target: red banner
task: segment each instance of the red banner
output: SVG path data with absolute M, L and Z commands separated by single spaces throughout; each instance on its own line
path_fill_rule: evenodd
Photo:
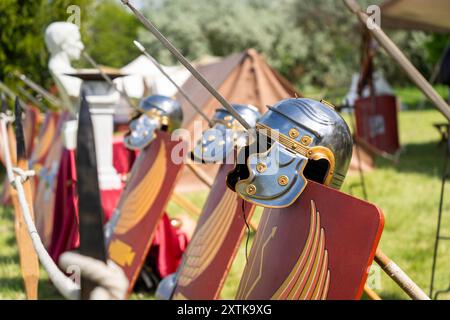
M 397 108 L 397 100 L 395 96 L 387 95 L 376 96 L 373 100 L 371 97 L 359 99 L 355 101 L 356 131 L 356 135 L 377 149 L 392 154 L 396 152 L 400 147 L 398 131 Z

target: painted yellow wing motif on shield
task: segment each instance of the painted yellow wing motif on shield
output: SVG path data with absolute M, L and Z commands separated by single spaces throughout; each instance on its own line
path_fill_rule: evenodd
M 51 118 L 52 119 L 49 119 L 47 127 L 44 132 L 40 138 L 36 147 L 33 152 L 32 157 L 31 157 L 33 161 L 38 161 L 46 155 L 50 149 L 52 143 L 56 132 L 56 126 L 55 119 Z
M 316 209 L 314 201 L 311 201 L 310 217 L 310 227 L 308 236 L 303 250 L 292 271 L 272 297 L 272 299 L 291 300 L 320 300 L 326 299 L 328 293 L 330 280 L 330 271 L 328 267 L 328 252 L 325 248 L 325 232 L 320 223 L 320 214 Z
M 163 141 L 162 141 L 153 165 L 136 188 L 129 193 L 121 208 L 121 214 L 118 222 L 114 230 L 114 234 L 124 234 L 139 223 L 144 217 L 153 204 L 160 191 L 161 187 L 163 184 L 167 168 L 166 163 L 167 163 L 165 145 Z
M 188 247 L 180 272 L 178 281 L 178 285 L 186 287 L 200 275 L 210 264 L 218 252 L 226 236 L 234 218 L 234 213 L 237 207 L 237 199 L 235 193 L 228 189 L 227 190 L 209 218 L 201 227 L 195 235 Z

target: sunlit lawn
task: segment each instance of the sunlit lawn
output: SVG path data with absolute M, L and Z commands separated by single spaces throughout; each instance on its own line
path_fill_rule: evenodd
M 443 160 L 443 149 L 437 146 L 440 137 L 432 125 L 436 122 L 443 122 L 444 118 L 435 110 L 426 109 L 419 111 L 402 111 L 400 115 L 400 138 L 404 149 L 399 164 L 395 165 L 384 159 L 377 159 L 377 169 L 365 175 L 369 200 L 379 206 L 385 214 L 386 222 L 381 244 L 383 251 L 394 260 L 428 293 L 430 281 L 432 256 L 436 227 Z M 11 209 L 0 208 L 0 299 L 24 299 L 14 235 Z M 436 283 L 435 287 L 442 290 L 450 285 L 450 241 L 441 245 Z M 233 298 L 245 263 L 245 251 L 242 245 L 222 293 L 222 298 Z M 383 273 L 377 291 L 384 299 L 402 299 L 407 298 L 395 284 Z M 60 298 L 48 281 L 46 274 L 41 271 L 40 299 Z M 450 237 L 450 192 L 448 190 L 444 207 L 443 234 Z M 191 201 L 201 207 L 207 195 L 206 193 L 186 194 Z M 347 178 L 343 191 L 348 193 L 351 186 L 359 183 L 359 177 L 355 175 Z M 182 212 L 183 209 L 171 203 L 168 211 L 173 217 Z M 415 90 L 408 89 L 400 92 L 402 97 L 407 97 L 411 94 L 417 95 Z M 152 295 L 141 294 L 131 297 L 137 299 L 152 298 Z M 356 196 L 361 197 L 360 189 L 352 188 Z M 261 215 L 259 211 L 254 217 L 255 223 Z M 416 96 L 412 103 L 419 101 Z

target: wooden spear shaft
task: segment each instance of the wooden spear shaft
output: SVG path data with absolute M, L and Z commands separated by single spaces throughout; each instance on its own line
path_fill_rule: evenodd
M 444 116 L 450 121 L 450 107 L 415 67 L 395 44 L 376 23 L 371 23 L 369 29 L 368 24 L 372 19 L 364 12 L 363 12 L 358 4 L 355 0 L 343 0 L 346 5 L 368 29 L 374 37 L 386 51 L 401 67 L 410 78 L 418 87 L 431 101 Z
M 24 282 L 27 299 L 32 300 L 37 300 L 38 296 L 39 266 L 38 259 L 33 247 L 33 245 L 24 221 L 16 190 L 10 185 L 10 192 L 15 214 L 15 224 L 14 222 L 17 245 L 18 247 L 21 271 Z M 12 150 L 10 147 L 10 141 L 13 141 L 13 134 L 12 130 L 8 130 L 7 124 L 5 119 L 0 120 L 1 133 L 4 145 L 5 153 L 5 163 L 7 170 L 8 179 L 10 182 L 14 180 L 14 175 L 12 171 L 12 164 L 16 162 L 16 150 Z M 17 166 L 27 171 L 27 161 L 20 158 L 17 162 Z M 30 184 L 28 182 L 27 184 L 30 191 Z M 27 195 L 31 195 L 29 190 L 27 194 Z M 29 209 L 32 213 L 32 208 Z
M 24 274 L 25 284 L 28 298 L 35 300 L 38 298 L 39 266 L 39 261 L 24 219 L 24 213 L 19 205 L 19 217 L 16 217 L 16 223 L 18 223 L 19 232 L 21 240 L 21 246 L 18 247 L 21 252 L 21 263 Z M 23 128 L 22 125 L 22 107 L 18 98 L 16 98 L 15 105 L 15 127 L 16 147 L 17 167 L 25 172 L 29 170 L 28 163 L 26 156 L 26 148 Z M 31 205 L 32 203 L 31 182 L 28 180 L 23 182 L 23 187 L 26 201 L 29 205 L 29 211 L 32 219 L 34 220 L 34 212 Z
M 391 279 L 394 280 L 407 295 L 414 300 L 431 300 L 418 285 L 394 262 L 381 251 L 381 249 L 377 249 L 376 254 L 374 260 Z
M 38 296 L 39 268 L 39 263 L 37 255 L 35 251 L 23 217 L 23 214 L 18 201 L 17 191 L 14 189 L 12 192 L 12 199 L 16 214 L 16 234 L 19 240 L 20 263 L 24 279 L 27 298 L 30 300 L 37 300 Z M 26 181 L 23 185 L 28 205 L 32 203 L 31 185 L 29 181 Z M 28 163 L 26 159 L 18 159 L 17 167 L 23 170 L 28 170 Z M 33 219 L 34 219 L 34 212 L 31 205 L 29 209 Z
M 364 287 L 364 291 L 367 296 L 368 297 L 372 300 L 382 300 L 380 296 L 372 289 L 366 285 Z

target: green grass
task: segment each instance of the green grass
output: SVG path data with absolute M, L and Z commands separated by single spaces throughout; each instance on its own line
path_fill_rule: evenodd
M 379 206 L 385 214 L 385 227 L 381 241 L 381 249 L 394 260 L 423 288 L 428 292 L 430 280 L 432 257 L 436 227 L 443 160 L 443 149 L 438 147 L 439 135 L 431 125 L 436 122 L 441 122 L 445 119 L 437 112 L 433 110 L 413 111 L 402 112 L 400 118 L 400 138 L 404 149 L 398 165 L 393 164 L 386 160 L 377 159 L 377 169 L 365 175 L 368 191 L 369 200 Z M 450 242 L 446 244 L 442 242 L 436 288 L 447 288 L 450 282 Z M 405 298 L 405 296 L 392 281 L 383 274 L 380 293 L 384 298 Z M 450 236 L 450 193 L 446 191 L 446 201 L 444 206 L 443 233 Z M 351 185 L 358 182 L 358 176 L 352 176 L 346 181 L 343 191 L 348 193 Z
M 438 147 L 439 135 L 432 125 L 436 122 L 443 122 L 444 118 L 435 110 L 426 109 L 414 111 L 404 111 L 400 113 L 400 137 L 403 149 L 398 166 L 384 159 L 376 159 L 376 169 L 365 175 L 369 200 L 381 208 L 385 215 L 386 222 L 381 241 L 381 248 L 428 293 L 429 288 L 432 257 L 436 227 L 440 189 L 441 183 L 440 179 L 443 162 L 443 149 Z M 23 289 L 15 243 L 11 209 L 0 208 L 0 299 L 25 299 Z M 242 244 L 223 290 L 221 298 L 233 298 L 235 294 L 245 262 L 245 249 Z M 441 243 L 436 282 L 435 287 L 439 289 L 447 288 L 450 283 L 450 241 Z M 385 299 L 406 299 L 406 295 L 382 272 L 377 292 Z M 54 299 L 60 297 L 49 282 L 44 271 L 41 271 L 40 299 Z M 450 192 L 448 190 L 444 207 L 443 234 L 450 236 Z M 202 206 L 206 198 L 206 192 L 185 195 L 198 206 Z M 407 103 L 416 104 L 421 97 L 414 89 L 399 90 L 402 100 L 412 92 L 417 97 Z M 343 191 L 350 193 L 351 187 L 359 182 L 358 174 L 347 178 Z M 168 209 L 169 213 L 174 216 L 182 212 L 181 208 L 171 202 Z M 132 299 L 151 299 L 152 295 L 142 294 L 134 294 Z M 362 197 L 360 189 L 353 188 L 354 196 Z M 254 221 L 259 221 L 260 209 L 255 215 Z M 440 298 L 450 298 L 449 294 Z
M 394 89 L 396 95 L 400 98 L 402 103 L 408 107 L 408 110 L 427 109 L 433 109 L 432 103 L 424 97 L 423 93 L 418 90 L 414 87 L 403 87 Z M 448 88 L 443 85 L 437 85 L 433 87 L 442 97 L 447 98 L 448 94 Z
M 26 298 L 23 287 L 23 283 L 20 270 L 14 230 L 13 215 L 14 215 L 12 209 L 0 207 L 0 299 L 24 299 Z M 39 291 L 39 299 L 62 299 L 62 297 L 53 286 L 48 279 L 46 272 L 41 268 L 40 272 Z

